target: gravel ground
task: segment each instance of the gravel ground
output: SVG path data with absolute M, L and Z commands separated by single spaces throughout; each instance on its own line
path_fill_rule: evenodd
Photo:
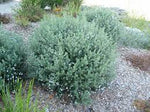
M 19 5 L 19 1 L 12 0 L 12 1 L 4 3 L 1 3 L 0 6 L 0 13 L 3 13 L 1 14 L 6 13 L 10 13 L 8 14 L 13 13 L 13 10 L 11 10 Z M 7 8 L 6 9 L 6 7 L 7 7 Z

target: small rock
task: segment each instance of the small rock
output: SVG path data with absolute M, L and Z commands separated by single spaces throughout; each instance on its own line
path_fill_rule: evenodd
M 50 11 L 51 9 L 51 7 L 47 6 L 44 8 L 46 11 Z

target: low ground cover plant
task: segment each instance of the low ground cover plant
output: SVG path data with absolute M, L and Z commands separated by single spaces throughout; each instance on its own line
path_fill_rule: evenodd
M 40 82 L 50 90 L 57 93 L 55 94 L 60 97 L 67 96 L 72 102 L 77 103 L 87 104 L 89 103 L 91 91 L 95 90 L 107 85 L 111 81 L 115 75 L 114 68 L 116 54 L 115 51 L 115 46 L 111 40 L 105 33 L 102 29 L 95 27 L 95 24 L 88 23 L 87 21 L 83 19 L 75 18 L 69 16 L 61 17 L 52 16 L 43 20 L 38 29 L 37 29 L 29 40 L 29 44 L 31 51 L 30 55 L 28 59 L 29 68 L 30 74 L 29 72 L 29 77 L 33 77 Z
M 12 90 L 15 86 L 16 81 L 25 75 L 26 71 L 26 65 L 25 67 L 26 59 L 26 52 L 23 40 L 22 39 L 22 38 L 15 34 L 4 30 L 0 26 L 0 84 L 1 82 L 0 89 L 1 92 L 2 87 L 8 85 Z

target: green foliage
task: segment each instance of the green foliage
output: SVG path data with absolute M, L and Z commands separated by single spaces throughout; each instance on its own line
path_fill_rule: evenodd
M 127 26 L 129 27 L 136 28 L 140 29 L 140 30 L 150 34 L 150 21 L 148 21 L 143 17 L 141 16 L 139 17 L 132 14 L 131 16 L 129 15 L 122 17 L 121 21 Z
M 17 22 L 18 23 L 22 25 L 23 25 L 25 20 L 25 23 L 28 23 L 28 21 L 34 22 L 38 21 L 42 18 L 44 13 L 43 8 L 42 10 L 38 4 L 40 3 L 36 2 L 32 1 L 34 0 L 29 1 L 31 0 L 22 0 L 22 1 L 19 8 L 15 9 L 14 10 L 16 14 L 15 13 L 15 17 Z
M 80 10 L 80 7 L 83 0 L 73 0 L 69 2 L 64 9 L 65 11 L 66 12 L 70 15 L 74 16 L 75 17 L 76 17 Z
M 1 88 L 3 87 L 1 86 L 6 86 L 8 84 L 11 89 L 13 89 L 15 86 L 16 81 L 22 77 L 25 73 L 26 67 L 25 68 L 26 55 L 24 43 L 21 37 L 19 37 L 19 36 L 4 30 L 0 27 L 0 80 Z M 1 89 L 0 90 L 1 92 Z
M 52 7 L 58 5 L 62 5 L 64 0 L 40 0 L 41 7 L 43 8 L 48 5 Z
M 112 42 L 110 38 L 107 38 L 106 34 L 104 33 L 103 29 L 97 28 L 94 23 L 92 24 L 83 19 L 75 18 L 67 16 L 61 18 L 53 16 L 46 19 L 42 22 L 40 26 L 34 33 L 29 42 L 30 44 L 30 48 L 32 52 L 28 59 L 28 62 L 30 70 L 29 77 L 34 77 L 49 89 L 54 91 L 60 97 L 66 96 L 74 102 L 86 104 L 89 102 L 90 98 L 91 91 L 100 88 L 110 82 L 114 76 L 114 71 L 115 51 L 115 46 Z
M 83 0 L 38 0 L 38 4 L 42 7 L 40 8 L 44 8 L 46 6 L 50 6 L 52 8 L 56 6 L 64 6 L 71 2 L 72 4 L 73 2 L 76 7 L 80 7 Z M 37 0 L 30 0 L 34 2 Z
M 24 16 L 20 17 L 16 17 L 15 19 L 17 24 L 23 27 L 25 27 L 29 25 L 29 19 L 26 17 L 22 17 Z
M 104 30 L 110 38 L 111 37 L 116 43 L 120 37 L 121 30 L 123 29 L 123 25 L 119 22 L 118 15 L 110 10 L 111 9 L 105 8 L 85 8 L 82 13 L 86 16 L 88 22 L 95 22 L 98 27 L 100 28 L 104 28 Z M 89 10 L 86 10 L 87 9 Z
M 1 94 L 2 100 L 4 105 L 0 107 L 0 111 L 3 112 L 46 112 L 43 110 L 39 110 L 38 108 L 38 104 L 37 97 L 34 102 L 31 98 L 32 96 L 33 81 L 32 80 L 29 84 L 28 90 L 26 95 L 25 87 L 24 89 L 22 86 L 22 85 L 21 83 L 19 87 L 15 92 L 15 96 L 14 100 L 13 100 L 9 90 L 4 91 L 6 90 L 5 89 L 3 90 L 2 95 Z
M 122 29 L 122 34 L 121 38 L 119 42 L 120 42 L 120 45 L 128 46 L 129 47 L 140 48 L 149 49 L 150 47 L 150 43 L 149 45 L 150 41 L 150 35 L 145 33 L 138 29 L 134 28 L 126 27 L 123 31 Z

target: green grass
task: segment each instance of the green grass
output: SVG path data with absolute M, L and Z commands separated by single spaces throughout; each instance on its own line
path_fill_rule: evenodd
M 28 89 L 27 87 L 28 92 L 27 90 L 27 95 L 25 95 L 25 87 L 24 89 L 21 83 L 20 85 L 17 90 L 16 90 L 14 99 L 12 99 L 12 96 L 9 90 L 6 90 L 4 89 L 1 95 L 3 103 L 3 105 L 0 105 L 0 112 L 46 112 L 43 110 L 39 110 L 38 107 L 38 102 L 36 98 L 35 101 L 32 101 L 31 96 L 32 98 L 32 90 L 33 86 L 33 82 L 32 80 L 29 84 Z
M 145 32 L 146 33 L 150 34 L 150 21 L 147 21 L 144 17 L 140 16 L 130 15 L 126 15 L 128 16 L 124 16 L 121 20 L 125 25 L 132 28 L 136 28 L 140 29 L 140 30 Z

